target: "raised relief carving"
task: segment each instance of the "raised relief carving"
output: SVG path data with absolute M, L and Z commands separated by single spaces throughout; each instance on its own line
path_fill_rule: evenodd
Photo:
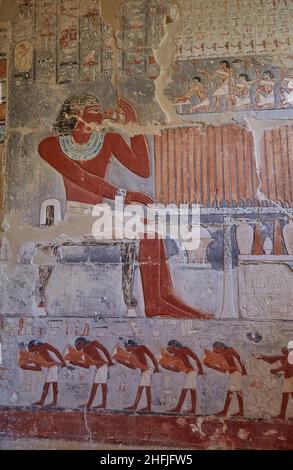
M 0 51 L 0 144 L 4 144 L 5 134 L 6 120 L 7 106 L 7 102 L 6 104 L 7 98 L 7 62 L 6 53 Z M 1 35 L 0 38 L 1 41 Z
M 293 255 L 293 220 L 291 220 L 284 226 L 283 233 L 286 249 L 289 255 Z
M 27 41 L 24 41 L 17 44 L 15 50 L 15 65 L 16 71 L 21 73 L 25 73 L 30 71 L 32 67 L 33 57 L 33 47 L 31 43 Z
M 60 0 L 59 7 L 59 33 L 58 56 L 58 84 L 66 84 L 78 82 L 79 56 L 79 0 Z
M 253 243 L 254 239 L 254 231 L 253 227 L 244 221 L 242 221 L 237 227 L 236 232 L 236 236 L 238 247 L 241 256 L 242 255 L 250 255 L 252 252 Z
M 263 247 L 264 253 L 267 255 L 271 255 L 273 250 L 273 243 L 271 239 L 272 238 L 267 237 L 265 240 Z
M 36 19 L 36 48 L 35 52 L 36 56 L 36 79 L 39 80 L 56 82 L 56 55 L 57 49 L 56 45 L 57 33 L 57 6 L 58 2 L 55 0 L 37 0 Z
M 212 241 L 212 238 L 210 233 L 206 228 L 202 227 L 200 229 L 200 237 L 199 244 L 198 248 L 194 249 L 187 249 L 188 259 L 189 264 L 200 265 L 202 266 L 206 264 L 207 259 L 207 250 Z M 184 242 L 183 245 L 184 247 Z
M 292 319 L 293 297 L 292 290 L 293 274 L 291 269 L 286 264 L 285 260 L 282 265 L 277 257 L 275 264 L 271 258 L 264 264 L 260 263 L 257 265 L 255 260 L 245 261 L 245 258 L 240 261 L 239 272 L 239 296 L 241 317 L 261 320 L 270 319 Z M 269 238 L 267 254 L 272 252 L 272 243 Z M 289 258 L 287 262 L 291 263 Z
M 206 1 L 180 0 L 180 11 L 182 18 L 182 31 L 176 38 L 176 56 L 181 59 L 185 58 L 194 59 L 212 57 L 221 57 L 229 55 L 244 56 L 253 53 L 261 54 L 266 53 L 289 53 L 293 40 L 293 32 L 291 26 L 292 2 L 283 1 L 266 1 L 260 0 L 245 2 L 230 0 L 212 0 Z
M 178 114 L 193 114 L 205 112 L 237 111 L 255 109 L 277 109 L 289 107 L 292 100 L 293 89 L 290 85 L 293 80 L 288 76 L 293 76 L 292 65 L 284 68 L 274 66 L 272 56 L 251 56 L 240 58 L 227 56 L 221 59 L 199 60 L 179 60 L 172 65 L 171 76 L 172 80 L 166 91 L 176 109 Z
M 14 67 L 15 85 L 20 86 L 27 82 L 32 83 L 34 80 L 34 57 L 35 23 L 36 19 L 35 12 L 36 5 L 35 0 L 29 0 L 23 1 L 19 0 L 16 14 L 13 21 L 13 38 L 15 42 L 15 62 Z

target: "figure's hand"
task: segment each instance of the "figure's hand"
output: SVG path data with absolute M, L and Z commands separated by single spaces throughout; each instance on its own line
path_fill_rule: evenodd
M 126 204 L 137 203 L 145 205 L 150 205 L 154 203 L 154 201 L 150 196 L 143 193 L 137 192 L 132 192 L 128 191 L 126 195 L 125 202 Z
M 253 357 L 258 360 L 262 360 L 263 358 L 263 356 L 262 355 L 258 355 L 252 354 Z
M 109 363 L 108 361 L 108 366 L 111 367 L 115 365 L 114 362 L 110 361 Z
M 202 370 L 201 369 L 198 373 L 199 377 L 200 376 L 204 375 L 204 371 Z
M 156 369 L 155 367 L 154 373 L 160 373 L 160 369 L 157 367 Z
M 67 366 L 65 362 L 64 362 L 60 364 L 61 368 L 66 368 Z
M 275 369 L 271 369 L 271 374 L 276 375 L 281 371 Z
M 135 108 L 127 101 L 123 98 L 120 98 L 118 103 L 119 107 L 119 114 L 122 114 L 124 117 L 124 123 L 126 124 L 131 122 L 134 123 L 138 123 L 138 117 Z

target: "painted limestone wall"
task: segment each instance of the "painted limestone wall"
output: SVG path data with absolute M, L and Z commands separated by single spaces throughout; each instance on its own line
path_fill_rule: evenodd
M 212 427 L 204 447 L 240 447 L 246 440 L 253 449 L 261 420 L 270 425 L 264 447 L 290 446 L 289 429 L 280 438 L 279 427 L 292 415 L 293 369 L 289 342 L 293 340 L 292 306 L 293 264 L 293 120 L 292 1 L 263 0 L 173 0 L 160 1 L 152 0 L 22 0 L 0 4 L 4 20 L 0 25 L 0 153 L 3 157 L 2 187 L 5 197 L 1 236 L 0 287 L 0 404 L 4 409 L 1 429 L 10 438 L 19 430 L 32 437 L 32 428 L 10 424 L 9 413 L 26 414 L 37 420 L 42 411 L 66 421 L 62 411 L 89 414 L 92 423 L 106 409 L 111 420 L 120 413 L 125 421 L 142 409 L 142 416 L 165 420 L 176 418 L 179 434 L 182 415 L 190 416 L 193 436 L 201 436 L 201 424 L 210 421 L 223 425 L 224 438 Z M 98 239 L 91 231 L 98 218 L 92 207 L 107 202 L 112 208 L 117 195 L 128 207 L 132 202 L 142 207 L 152 203 L 186 205 L 190 222 L 192 204 L 201 206 L 200 245 L 191 250 L 182 239 L 112 237 L 112 232 Z M 160 443 L 163 437 L 159 424 L 148 425 L 152 443 Z M 107 429 L 102 439 L 115 441 L 115 424 Z M 236 436 L 224 423 L 235 413 Z M 188 445 L 200 446 L 184 431 Z M 88 427 L 78 438 L 89 439 Z M 247 419 L 253 426 L 243 432 Z

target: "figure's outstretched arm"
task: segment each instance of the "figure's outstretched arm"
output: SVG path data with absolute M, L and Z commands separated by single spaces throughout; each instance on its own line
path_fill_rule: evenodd
M 108 351 L 102 344 L 97 341 L 95 341 L 91 344 L 94 346 L 101 351 L 102 351 L 105 356 L 107 360 L 109 365 L 113 365 L 112 359 Z
M 60 362 L 63 367 L 66 367 L 66 363 L 61 353 L 54 347 L 47 343 L 43 345 L 47 350 L 51 352 L 58 358 Z
M 214 370 L 218 372 L 225 373 L 229 372 L 227 371 L 229 370 L 226 370 L 220 367 L 213 365 L 209 365 L 205 364 L 206 366 L 207 367 Z
M 120 134 L 110 133 L 106 135 L 111 143 L 111 149 L 112 153 L 124 166 L 137 175 L 144 178 L 149 178 L 151 173 L 150 169 L 149 154 L 147 143 L 144 135 L 139 135 L 131 138 L 131 142 L 130 146 Z
M 204 371 L 203 370 L 202 365 L 197 355 L 189 348 L 188 347 L 186 351 L 189 356 L 196 362 L 199 374 L 200 375 L 204 375 Z
M 79 367 L 86 369 L 89 369 L 89 365 L 86 362 L 78 361 L 71 360 L 70 363 L 71 365 Z
M 114 199 L 118 193 L 118 188 L 103 179 L 84 170 L 75 162 L 62 153 L 59 147 L 58 142 L 56 137 L 48 137 L 41 142 L 39 146 L 39 153 L 42 159 L 48 163 L 61 174 L 73 183 L 77 185 L 92 194 L 110 199 Z
M 135 370 L 136 370 L 136 367 L 128 362 L 118 359 L 116 359 L 117 363 L 118 363 L 130 369 Z
M 159 365 L 154 355 L 147 347 L 143 346 L 143 350 L 146 355 L 150 358 L 154 365 L 156 371 L 159 371 Z
M 146 139 L 143 134 L 132 137 L 130 138 L 130 146 L 120 134 L 109 134 L 107 137 L 111 143 L 111 150 L 113 155 L 126 167 L 131 171 L 141 177 L 146 178 L 150 177 L 150 168 L 149 151 Z M 136 111 L 132 104 L 123 98 L 119 98 L 119 110 L 120 114 L 124 115 L 125 120 L 125 124 L 133 123 L 138 124 L 138 116 Z
M 280 372 L 284 372 L 284 367 L 282 366 L 280 367 L 275 369 L 271 369 L 271 373 L 274 374 L 276 374 Z
M 270 364 L 275 364 L 277 362 L 281 361 L 283 358 L 283 356 L 270 356 L 260 355 L 256 358 L 262 360 Z
M 38 372 L 42 370 L 41 366 L 40 366 L 36 364 L 28 364 L 20 366 L 21 368 L 21 369 L 29 371 L 38 371 Z
M 233 353 L 234 358 L 236 358 L 236 359 L 240 365 L 242 370 L 242 374 L 245 375 L 247 375 L 247 372 L 244 364 L 239 354 L 233 349 L 232 353 Z
M 165 368 L 164 369 L 174 372 L 180 372 L 178 368 L 170 366 L 165 365 L 161 367 Z

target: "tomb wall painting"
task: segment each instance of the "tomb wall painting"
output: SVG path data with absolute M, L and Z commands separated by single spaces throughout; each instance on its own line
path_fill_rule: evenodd
M 5 164 L 5 137 L 6 133 L 7 111 L 7 100 L 8 88 L 7 84 L 8 66 L 8 53 L 7 32 L 7 28 L 4 23 L 0 25 L 0 162 L 1 174 L 5 173 L 4 172 Z M 2 211 L 4 202 L 4 185 L 1 177 L 0 190 L 0 205 Z
M 166 92 L 175 105 L 178 114 L 193 114 L 210 112 L 292 108 L 293 79 L 291 58 L 284 57 L 285 67 L 275 66 L 273 56 L 247 56 L 243 57 L 231 57 L 203 60 L 199 59 L 179 60 L 174 63 L 172 73 L 172 83 Z
M 43 412 L 54 419 L 86 414 L 89 419 L 117 419 L 163 419 L 163 430 L 170 420 L 193 419 L 193 435 L 201 436 L 201 425 L 227 423 L 227 433 L 219 445 L 241 447 L 241 438 L 234 435 L 229 426 L 234 419 L 240 436 L 246 426 L 252 426 L 250 444 L 253 448 L 258 425 L 268 426 L 283 437 L 280 446 L 292 447 L 287 424 L 292 414 L 292 365 L 290 361 L 292 334 L 292 203 L 292 67 L 287 46 L 293 37 L 284 14 L 285 2 L 265 2 L 266 24 L 273 10 L 278 18 L 276 36 L 267 35 L 267 45 L 257 46 L 232 11 L 238 2 L 219 2 L 218 11 L 224 17 L 215 30 L 217 37 L 232 29 L 240 45 L 233 47 L 219 39 L 212 49 L 203 27 L 198 28 L 204 47 L 190 28 L 202 20 L 193 7 L 202 8 L 207 18 L 212 2 L 186 2 L 177 10 L 168 2 L 118 1 L 116 28 L 107 21 L 101 1 L 39 1 L 20 1 L 13 20 L 9 76 L 9 128 L 6 134 L 7 189 L 5 218 L 2 235 L 0 273 L 0 326 L 1 356 L 0 402 L 8 422 L 15 413 L 35 416 L 36 424 Z M 132 202 L 144 206 L 153 201 L 165 205 L 186 205 L 190 216 L 193 203 L 201 207 L 200 245 L 189 250 L 181 239 L 95 239 L 92 234 L 94 206 L 107 202 L 112 208 L 115 195 L 124 198 L 125 207 Z M 164 114 L 155 84 L 165 64 L 158 64 L 158 51 L 176 14 L 184 20 L 190 6 L 191 20 L 182 21 L 181 31 L 173 40 L 174 55 L 164 93 L 178 116 L 176 122 Z M 162 442 L 160 423 L 151 433 L 154 443 Z M 208 437 L 207 447 L 212 447 L 219 438 L 216 429 Z M 247 11 L 256 7 L 260 18 L 260 2 L 247 2 Z M 261 29 L 260 23 L 251 14 L 252 28 Z M 268 437 L 267 447 L 278 445 Z M 249 120 L 259 118 L 261 127 Z M 194 440 L 186 433 L 189 446 Z

